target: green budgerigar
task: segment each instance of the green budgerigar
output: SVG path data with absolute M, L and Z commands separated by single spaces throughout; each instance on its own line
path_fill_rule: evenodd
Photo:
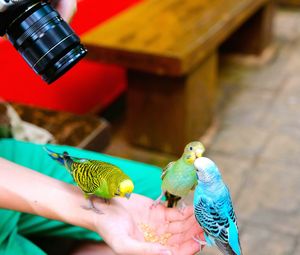
M 125 174 L 120 168 L 112 164 L 98 160 L 94 160 L 72 157 L 66 152 L 62 153 L 57 153 L 46 148 L 45 149 L 50 157 L 66 167 L 69 172 L 78 186 L 84 193 L 89 202 L 89 206 L 84 209 L 90 209 L 98 213 L 102 213 L 102 211 L 95 207 L 92 200 L 92 195 L 102 198 L 106 201 L 116 196 L 124 197 L 129 198 L 134 189 L 134 185 L 130 177 Z
M 195 171 L 194 162 L 197 158 L 201 157 L 205 150 L 205 149 L 202 143 L 198 141 L 194 141 L 187 144 L 181 157 L 176 161 L 171 162 L 165 167 L 161 176 L 162 180 L 162 184 L 161 187 L 162 191 L 160 196 L 154 201 L 153 205 L 155 206 L 160 203 L 164 195 L 165 195 L 168 202 L 168 207 L 174 207 L 177 203 L 180 198 L 185 198 L 188 194 L 197 184 L 196 169 Z

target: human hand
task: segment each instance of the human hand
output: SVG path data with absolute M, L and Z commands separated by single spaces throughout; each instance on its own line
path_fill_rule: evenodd
M 70 22 L 73 16 L 77 9 L 77 1 L 75 0 L 52 0 L 53 4 L 63 19 L 67 21 L 68 22 Z
M 94 214 L 94 221 L 99 234 L 103 237 L 105 242 L 118 254 L 127 255 L 138 255 L 143 254 L 148 255 L 153 254 L 174 254 L 186 255 L 196 253 L 200 249 L 199 244 L 192 238 L 200 235 L 202 240 L 204 238 L 202 229 L 199 226 L 194 216 L 192 207 L 187 207 L 182 215 L 176 208 L 167 208 L 161 205 L 155 207 L 150 209 L 153 200 L 137 194 L 132 194 L 131 198 L 127 200 L 123 198 L 116 198 L 112 199 L 110 204 L 106 205 L 98 203 L 104 213 L 100 215 Z M 165 246 L 158 243 L 145 242 L 143 232 L 140 228 L 142 223 L 153 228 L 158 235 L 163 235 L 167 233 L 169 236 Z

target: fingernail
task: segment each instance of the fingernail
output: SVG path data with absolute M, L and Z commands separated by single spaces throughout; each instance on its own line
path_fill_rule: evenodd
M 172 252 L 169 250 L 163 250 L 159 253 L 162 255 L 172 255 Z

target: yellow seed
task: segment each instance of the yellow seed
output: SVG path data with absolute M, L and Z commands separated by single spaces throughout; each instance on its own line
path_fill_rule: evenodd
M 171 236 L 171 233 L 165 233 L 161 235 L 158 235 L 156 231 L 148 225 L 143 223 L 142 222 L 139 226 L 144 235 L 144 239 L 146 242 L 159 243 L 163 245 L 166 245 L 168 241 L 168 240 Z

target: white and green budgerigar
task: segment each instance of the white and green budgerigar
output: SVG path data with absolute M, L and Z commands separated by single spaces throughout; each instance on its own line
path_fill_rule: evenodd
M 195 171 L 194 162 L 195 160 L 203 155 L 205 149 L 202 143 L 198 141 L 193 141 L 186 145 L 183 153 L 181 157 L 176 161 L 171 162 L 165 167 L 161 176 L 162 180 L 161 190 L 162 190 L 160 195 L 153 204 L 153 207 L 160 203 L 164 195 L 165 195 L 168 202 L 168 207 L 174 207 L 177 203 L 180 198 L 185 198 L 188 194 L 197 184 L 196 169 Z
M 78 186 L 83 192 L 85 196 L 89 202 L 89 206 L 83 208 L 87 209 L 91 209 L 98 213 L 103 213 L 99 209 L 95 207 L 91 198 L 94 195 L 98 197 L 102 198 L 106 201 L 116 196 L 124 197 L 129 198 L 134 189 L 134 185 L 130 177 L 123 172 L 120 168 L 112 164 L 105 162 L 97 160 L 88 159 L 72 157 L 66 152 L 62 153 L 58 153 L 51 150 L 45 147 L 45 149 L 49 156 L 64 166 L 69 172 Z

